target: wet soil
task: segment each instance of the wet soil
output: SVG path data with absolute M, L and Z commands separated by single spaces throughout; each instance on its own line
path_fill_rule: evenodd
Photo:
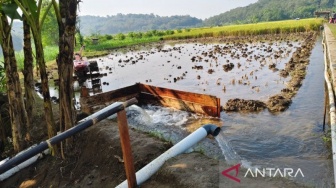
M 280 76 L 285 78 L 290 75 L 291 77 L 287 83 L 285 88 L 278 94 L 272 96 L 265 102 L 260 101 L 256 100 L 232 99 L 227 102 L 224 107 L 224 111 L 246 111 L 253 112 L 262 110 L 266 108 L 271 112 L 280 112 L 284 111 L 288 108 L 291 103 L 292 99 L 298 91 L 301 85 L 306 73 L 306 69 L 309 63 L 309 58 L 312 50 L 315 44 L 317 33 L 310 33 L 306 38 L 304 42 L 301 47 L 297 48 L 290 59 L 288 63 L 285 64 L 285 68 L 280 70 Z M 276 66 L 270 65 L 269 68 L 274 70 Z

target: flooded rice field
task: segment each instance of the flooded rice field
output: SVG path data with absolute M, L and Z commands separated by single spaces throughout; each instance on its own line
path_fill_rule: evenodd
M 231 98 L 239 98 L 261 100 L 266 101 L 269 96 L 273 95 L 283 89 L 289 78 L 284 78 L 280 76 L 278 70 L 283 69 L 295 50 L 295 48 L 300 46 L 300 41 L 288 42 L 290 41 L 284 41 L 237 43 L 206 43 L 195 43 L 191 41 L 187 43 L 173 44 L 160 44 L 146 51 L 138 51 L 131 49 L 125 53 L 118 51 L 114 51 L 108 56 L 97 59 L 100 65 L 100 72 L 108 75 L 101 78 L 101 82 L 107 84 L 101 88 L 103 92 L 119 88 L 139 82 L 162 87 L 213 95 L 220 97 L 223 105 Z
M 293 96 L 290 106 L 283 112 L 273 113 L 266 109 L 256 112 L 234 112 L 222 111 L 220 119 L 206 117 L 190 113 L 162 107 L 148 105 L 139 107 L 135 106 L 130 107 L 128 111 L 129 121 L 132 127 L 151 133 L 169 140 L 175 143 L 204 124 L 211 123 L 221 126 L 223 130 L 215 140 L 208 140 L 198 145 L 195 149 L 208 155 L 232 164 L 241 163 L 246 168 L 259 166 L 263 167 L 296 168 L 301 168 L 306 178 L 296 180 L 308 186 L 325 187 L 332 187 L 332 161 L 330 157 L 330 152 L 322 138 L 324 134 L 322 128 L 324 112 L 324 78 L 323 51 L 320 38 L 317 39 L 309 57 L 309 65 L 305 69 L 304 79 Z M 278 36 L 265 39 L 260 38 L 256 40 L 233 40 L 195 41 L 191 40 L 177 43 L 161 43 L 144 47 L 123 49 L 112 51 L 110 55 L 95 59 L 99 65 L 102 87 L 101 93 L 131 85 L 137 82 L 147 83 L 151 85 L 198 93 L 214 95 L 221 99 L 221 105 L 225 105 L 228 100 L 237 98 L 248 100 L 256 100 L 265 102 L 272 96 L 281 94 L 282 89 L 290 87 L 291 74 L 283 71 L 297 49 L 301 47 L 306 37 L 297 35 L 284 37 Z M 90 87 L 91 80 L 87 79 L 84 85 Z

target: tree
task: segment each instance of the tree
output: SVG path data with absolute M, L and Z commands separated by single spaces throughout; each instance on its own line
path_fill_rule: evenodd
M 24 54 L 24 68 L 23 73 L 24 77 L 24 81 L 25 95 L 24 93 L 25 99 L 25 105 L 27 113 L 28 120 L 30 125 L 32 124 L 32 120 L 34 108 L 33 107 L 35 102 L 34 93 L 34 87 L 33 66 L 33 57 L 31 40 L 31 36 L 30 27 L 25 16 L 23 16 L 23 24 L 24 44 L 23 48 Z M 27 127 L 27 133 L 31 132 L 30 131 L 30 127 Z M 30 141 L 30 134 L 28 134 L 28 137 Z
M 35 1 L 24 1 L 14 0 L 15 2 L 20 8 L 22 12 L 26 17 L 27 21 L 30 25 L 33 36 L 35 46 L 36 56 L 36 62 L 39 66 L 40 74 L 42 85 L 42 93 L 44 101 L 44 107 L 45 117 L 47 125 L 48 133 L 49 138 L 50 138 L 56 135 L 56 129 L 54 121 L 50 97 L 49 87 L 48 80 L 45 63 L 43 46 L 42 41 L 41 30 L 46 14 L 41 15 L 42 0 L 39 0 L 37 6 Z M 51 5 L 50 3 L 49 7 L 50 9 Z
M 27 118 L 27 114 L 25 110 L 23 99 L 22 91 L 17 70 L 17 65 L 13 45 L 11 33 L 11 27 L 8 21 L 7 16 L 13 21 L 13 19 L 21 18 L 17 11 L 17 6 L 9 1 L 5 1 L 7 2 L 0 4 L 0 41 L 3 52 L 7 84 L 7 91 L 9 106 L 10 122 L 11 120 L 13 143 L 14 149 L 16 152 L 20 151 L 25 148 L 26 144 L 26 140 L 27 126 L 29 127 L 29 122 Z
M 58 22 L 59 30 L 59 53 L 57 57 L 57 61 L 59 77 L 60 81 L 59 93 L 60 99 L 60 125 L 61 131 L 69 129 L 74 126 L 75 120 L 74 98 L 73 81 L 73 57 L 75 40 L 76 28 L 76 20 L 77 4 L 77 0 L 59 0 L 59 8 L 57 5 L 55 0 L 53 0 L 53 4 L 56 14 Z M 71 144 L 72 140 L 67 139 L 67 147 Z

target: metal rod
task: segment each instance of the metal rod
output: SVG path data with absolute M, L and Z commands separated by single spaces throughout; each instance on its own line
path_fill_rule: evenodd
M 328 101 L 327 86 L 328 88 L 326 81 L 324 82 L 325 84 L 323 85 L 325 85 L 324 100 L 325 100 L 324 105 L 324 110 L 323 125 L 323 133 L 325 130 L 326 114 L 327 107 Z
M 122 148 L 124 164 L 125 168 L 128 185 L 129 188 L 134 188 L 138 185 L 137 184 L 134 165 L 133 161 L 133 157 L 131 149 L 130 138 L 128 128 L 127 119 L 125 110 L 123 110 L 119 112 L 118 111 L 117 115 L 119 131 L 121 144 Z
M 2 165 L 0 167 L 0 174 L 1 174 L 23 162 L 37 154 L 47 149 L 51 146 L 58 143 L 67 138 L 74 135 L 75 134 L 84 130 L 89 127 L 110 116 L 120 111 L 133 104 L 137 104 L 137 100 L 134 98 L 122 103 L 114 103 L 101 110 L 101 113 L 97 112 L 95 116 L 92 117 L 92 118 L 85 121 L 60 134 L 53 137 L 48 140 L 42 142 L 35 147 L 32 148 L 21 154 L 14 157 Z

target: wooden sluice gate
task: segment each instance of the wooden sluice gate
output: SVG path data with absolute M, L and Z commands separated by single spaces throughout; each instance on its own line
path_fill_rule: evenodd
M 214 96 L 183 91 L 159 87 L 139 83 L 133 85 L 122 88 L 115 90 L 90 96 L 87 88 L 83 87 L 81 90 L 81 94 L 80 101 L 82 111 L 86 113 L 90 114 L 100 109 L 105 107 L 110 104 L 117 101 L 125 101 L 132 98 L 137 98 L 140 105 L 149 104 L 160 105 L 166 107 L 171 107 L 176 109 L 190 112 L 195 113 L 202 114 L 214 117 L 220 117 L 220 99 Z

